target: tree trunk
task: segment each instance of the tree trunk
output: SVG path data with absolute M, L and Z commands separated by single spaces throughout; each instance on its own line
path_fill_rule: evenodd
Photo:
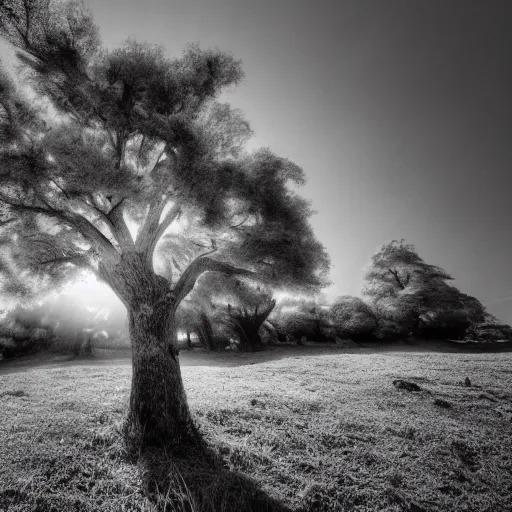
M 76 331 L 73 346 L 73 357 L 79 357 L 81 352 L 82 340 L 82 335 L 81 331 Z
M 139 452 L 141 448 L 152 446 L 183 446 L 191 443 L 197 445 L 201 440 L 191 416 L 181 376 L 175 332 L 174 308 L 149 307 L 144 303 L 141 308 L 134 308 L 129 311 L 129 329 L 132 348 L 132 359 L 133 373 L 128 417 L 125 426 L 125 439 L 130 452 Z
M 275 300 L 271 300 L 256 307 L 253 313 L 245 308 L 239 310 L 230 308 L 230 322 L 233 329 L 239 338 L 240 344 L 240 349 L 244 351 L 258 351 L 263 349 L 263 343 L 259 332 L 261 327 L 275 307 Z M 258 311 L 260 306 L 262 306 L 262 310 Z
M 87 356 L 92 356 L 92 333 L 90 332 L 85 332 L 84 336 L 84 340 L 82 346 L 82 350 L 84 355 Z
M 410 327 L 410 334 L 414 337 L 418 337 L 420 333 L 421 329 L 422 320 L 419 313 L 414 313 L 412 316 Z
M 193 422 L 188 405 L 182 381 L 178 357 L 177 339 L 175 315 L 178 303 L 170 289 L 168 281 L 148 268 L 142 254 L 133 252 L 124 254 L 118 264 L 112 266 L 105 264 L 100 266 L 100 274 L 118 295 L 127 308 L 130 338 L 132 349 L 132 380 L 129 409 L 124 428 L 124 435 L 127 448 L 131 456 L 138 457 L 146 448 L 153 447 L 182 448 L 182 446 L 203 445 L 201 438 Z
M 215 336 L 213 330 L 212 324 L 208 316 L 202 311 L 200 315 L 200 321 L 199 325 L 197 329 L 197 333 L 199 337 L 201 345 L 208 351 L 212 351 L 216 349 Z

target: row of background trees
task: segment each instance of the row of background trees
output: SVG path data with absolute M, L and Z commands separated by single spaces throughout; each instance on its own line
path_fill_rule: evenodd
M 486 310 L 479 300 L 463 293 L 449 282 L 454 279 L 442 269 L 426 263 L 405 240 L 395 241 L 385 245 L 375 253 L 366 269 L 362 297 L 341 296 L 330 304 L 320 296 L 312 297 L 287 295 L 266 285 L 256 285 L 242 278 L 212 273 L 204 275 L 178 310 L 177 319 L 181 348 L 188 349 L 198 346 L 208 351 L 231 349 L 246 351 L 262 350 L 268 344 L 289 341 L 333 341 L 341 339 L 370 342 L 399 340 L 407 338 L 469 340 L 484 342 L 512 340 L 512 327 L 500 322 Z M 86 332 L 98 347 L 128 347 L 128 337 L 125 308 L 121 305 L 95 299 L 93 303 L 87 304 L 70 294 L 65 293 L 25 307 L 18 306 L 4 315 L 0 330 L 0 349 L 6 358 L 43 348 L 64 351 L 76 349 L 76 339 Z

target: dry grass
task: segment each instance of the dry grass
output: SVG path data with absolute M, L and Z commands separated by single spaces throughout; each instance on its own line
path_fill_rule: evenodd
M 484 354 L 354 350 L 305 357 L 298 356 L 235 367 L 185 366 L 182 370 L 189 401 L 207 439 L 232 471 L 240 472 L 260 482 L 265 491 L 296 510 L 311 511 L 512 511 L 512 353 Z M 0 509 L 54 511 L 150 510 L 154 508 L 143 495 L 137 468 L 123 461 L 123 455 L 112 426 L 121 419 L 129 388 L 131 370 L 128 364 L 105 363 L 97 367 L 92 363 L 62 368 L 31 369 L 23 373 L 0 374 Z M 396 389 L 391 381 L 402 378 L 418 384 L 423 391 L 411 392 Z M 179 489 L 180 473 L 174 472 L 174 491 L 187 495 L 187 485 Z M 460 385 L 468 375 L 473 386 Z M 159 489 L 162 498 L 169 490 Z

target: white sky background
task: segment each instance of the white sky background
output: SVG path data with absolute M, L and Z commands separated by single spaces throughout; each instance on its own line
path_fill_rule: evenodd
M 358 295 L 362 282 L 362 268 L 376 248 L 394 238 L 406 238 L 427 262 L 441 266 L 456 278 L 455 284 L 464 292 L 476 296 L 504 321 L 512 322 L 512 300 L 504 300 L 512 288 L 510 267 L 512 210 L 510 204 L 512 149 L 512 115 L 510 63 L 512 4 L 507 0 L 489 2 L 381 0 L 145 0 L 85 0 L 92 9 L 105 45 L 117 45 L 129 36 L 166 46 L 170 54 L 178 55 L 186 43 L 196 41 L 204 47 L 216 46 L 242 59 L 247 76 L 245 83 L 223 98 L 244 111 L 257 136 L 252 146 L 267 146 L 303 167 L 309 183 L 300 190 L 318 212 L 311 222 L 319 239 L 324 243 L 333 260 L 331 297 L 344 294 Z

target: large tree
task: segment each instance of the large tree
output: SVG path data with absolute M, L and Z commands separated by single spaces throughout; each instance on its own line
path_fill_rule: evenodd
M 460 325 L 459 330 L 463 333 L 472 321 L 481 321 L 486 310 L 477 299 L 461 292 L 449 283 L 453 278 L 440 267 L 426 263 L 418 254 L 414 246 L 403 239 L 399 241 L 395 240 L 385 245 L 373 255 L 365 273 L 365 283 L 363 287 L 363 293 L 371 302 L 379 314 L 397 321 L 403 325 L 405 330 L 417 334 L 427 326 L 452 324 L 456 320 Z
M 90 12 L 78 1 L 38 0 L 5 0 L 0 3 L 0 34 L 15 47 L 25 68 L 22 84 L 29 84 L 44 102 L 40 108 L 3 72 L 0 78 L 0 200 L 4 209 L 7 230 L 16 231 L 17 263 L 57 275 L 76 267 L 88 269 L 109 285 L 127 308 L 133 356 L 133 378 L 124 438 L 135 451 L 150 445 L 200 443 L 185 397 L 176 349 L 175 312 L 203 273 L 212 272 L 266 279 L 284 283 L 306 282 L 315 287 L 323 283 L 329 260 L 307 221 L 311 213 L 308 203 L 293 192 L 287 183 L 301 184 L 305 180 L 300 167 L 266 149 L 248 155 L 242 148 L 252 133 L 241 112 L 217 101 L 220 93 L 244 78 L 240 62 L 224 52 L 188 46 L 180 58 L 167 58 L 161 48 L 131 41 L 112 51 L 103 50 Z M 186 268 L 178 269 L 170 253 L 156 271 L 155 250 L 162 237 L 179 236 L 180 229 L 191 237 L 198 236 L 198 252 Z

